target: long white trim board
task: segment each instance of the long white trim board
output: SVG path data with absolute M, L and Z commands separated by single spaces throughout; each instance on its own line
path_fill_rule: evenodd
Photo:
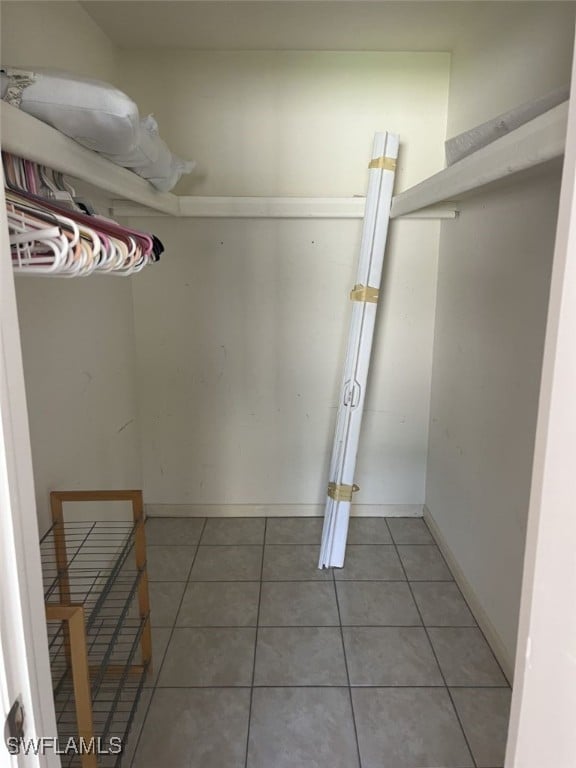
M 281 219 L 364 219 L 365 198 L 361 196 L 316 198 L 312 197 L 242 197 L 212 196 L 178 196 L 180 210 L 177 216 L 184 218 L 216 219 L 220 218 L 235 219 L 260 219 L 264 218 Z M 428 207 L 406 215 L 405 218 L 423 220 L 448 220 L 458 218 L 458 207 L 448 202 L 442 204 Z M 167 215 L 153 211 L 146 207 L 122 200 L 113 200 L 111 212 L 114 217 L 155 217 Z
M 144 506 L 149 517 L 320 517 L 324 515 L 325 504 L 173 504 L 165 504 L 149 503 Z M 423 517 L 423 504 L 352 504 L 351 517 Z
M 350 295 L 353 302 L 349 330 L 328 479 L 325 516 L 318 568 L 343 567 L 345 558 L 349 516 L 354 491 L 359 489 L 355 484 L 356 464 L 367 388 L 381 281 L 384 262 L 399 147 L 399 135 L 387 132 L 376 132 L 374 139 L 369 170 L 366 208 L 354 287 Z

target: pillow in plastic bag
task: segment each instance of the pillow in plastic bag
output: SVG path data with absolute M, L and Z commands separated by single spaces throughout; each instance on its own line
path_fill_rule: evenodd
M 137 140 L 134 147 L 128 153 L 116 154 L 102 153 L 106 158 L 117 164 L 128 168 L 138 175 L 146 179 L 156 188 L 161 191 L 170 191 L 176 184 L 182 175 L 190 172 L 195 168 L 196 162 L 183 160 L 174 155 L 160 136 L 157 121 L 150 115 L 140 121 Z
M 157 140 L 158 136 L 157 124 L 153 117 L 149 116 L 139 122 L 137 130 L 135 133 L 134 142 L 129 150 L 121 153 L 115 153 L 101 152 L 102 155 L 114 163 L 135 171 L 138 167 L 145 167 L 157 161 L 160 153 L 161 149 Z
M 139 136 L 139 114 L 137 105 L 126 94 L 106 83 L 63 72 L 48 70 L 39 70 L 32 72 L 7 67 L 0 70 L 0 93 L 2 98 L 72 138 L 85 147 L 100 153 L 119 154 L 130 152 L 136 144 Z
M 158 126 L 154 118 L 151 114 L 141 122 L 141 134 L 147 136 L 146 140 L 141 143 L 149 149 L 153 146 L 154 152 L 149 152 L 150 155 L 155 154 L 148 161 L 139 165 L 135 165 L 132 169 L 135 173 L 146 179 L 158 190 L 166 192 L 171 190 L 176 185 L 183 174 L 191 173 L 197 164 L 193 161 L 183 160 L 172 153 L 164 141 L 159 135 Z
M 87 148 L 97 152 L 116 164 L 127 168 L 147 180 L 160 191 L 169 192 L 184 174 L 192 171 L 196 164 L 173 155 L 159 134 L 157 122 L 152 115 L 140 120 L 137 106 L 127 95 L 106 83 L 61 72 L 42 70 L 32 72 L 13 68 L 0 68 L 0 97 L 55 128 Z
M 162 192 L 169 192 L 174 188 L 183 175 L 191 173 L 196 166 L 196 162 L 182 159 L 174 155 L 171 155 L 170 167 L 167 173 L 159 177 L 146 176 L 138 170 L 135 169 L 135 172 L 147 179 L 155 188 Z

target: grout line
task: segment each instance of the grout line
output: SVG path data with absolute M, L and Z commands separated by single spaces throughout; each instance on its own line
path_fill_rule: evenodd
M 454 580 L 450 580 L 442 579 L 444 580 L 428 579 L 375 579 L 342 579 L 337 579 L 337 583 L 396 583 L 409 584 L 413 583 L 417 584 L 422 583 L 429 583 L 440 584 L 440 583 L 455 584 Z
M 409 590 L 418 613 L 422 622 L 422 625 L 442 679 L 448 696 L 462 733 L 464 739 L 474 766 L 477 768 L 477 763 L 473 752 L 451 693 L 434 647 L 429 634 L 428 628 L 424 622 L 423 617 L 416 599 L 410 582 L 408 581 Z M 405 574 L 407 575 L 396 544 L 395 544 L 397 555 L 400 561 Z
M 381 543 L 368 542 L 348 544 L 348 547 L 399 547 L 397 546 L 406 547 L 433 547 L 438 549 L 438 545 L 433 540 L 429 542 L 396 542 L 392 535 L 389 542 L 379 542 Z
M 268 540 L 265 544 L 266 547 L 298 547 L 315 547 L 317 548 L 321 546 L 321 542 L 319 541 L 311 542 L 313 541 L 299 542 L 288 542 L 290 541 L 282 542 L 279 541 L 275 542 L 268 542 Z
M 229 577 L 224 579 L 191 579 L 189 583 L 223 583 L 227 582 L 242 583 L 258 583 L 261 581 L 264 583 L 278 583 L 282 582 L 287 583 L 301 583 L 305 582 L 316 583 L 329 583 L 330 580 L 325 578 L 319 579 L 288 579 L 284 578 L 272 579 L 266 579 L 242 578 L 232 579 Z
M 404 541 L 396 542 L 392 536 L 389 541 L 373 542 L 359 542 L 349 543 L 346 547 L 354 547 L 358 548 L 363 547 L 403 547 L 429 547 L 439 549 L 434 539 L 428 542 L 416 542 Z M 321 542 L 267 542 L 264 546 L 288 546 L 292 547 L 309 546 L 320 546 Z M 243 546 L 240 544 L 232 544 L 231 546 Z M 210 545 L 201 545 L 205 547 Z
M 190 578 L 199 549 L 199 545 L 196 545 L 196 550 L 193 557 L 182 594 L 168 640 L 162 661 L 160 665 L 152 687 L 147 689 L 152 691 L 150 697 L 149 703 L 143 718 L 141 727 L 138 735 L 138 739 L 135 745 L 131 762 L 131 768 L 136 768 L 135 759 L 140 743 L 152 702 L 158 687 L 158 683 L 165 661 L 176 626 L 177 619 L 183 603 L 186 592 L 186 587 L 190 581 Z M 199 539 L 200 540 L 207 522 L 207 518 L 205 518 Z
M 217 547 L 310 547 L 316 547 L 320 546 L 320 542 L 244 542 L 235 541 L 237 542 L 203 543 L 178 543 L 174 544 L 166 543 L 150 543 L 147 548 L 153 548 L 157 547 L 166 548 L 173 548 L 200 547 L 204 548 Z M 393 547 L 397 546 L 406 547 L 431 547 L 439 549 L 438 545 L 434 541 L 430 542 L 396 542 L 392 539 L 391 541 L 378 543 L 370 542 L 364 542 L 352 543 L 347 546 L 352 547 Z
M 332 569 L 333 584 L 339 620 L 340 636 L 342 647 L 345 667 L 350 706 L 351 707 L 352 721 L 356 743 L 358 763 L 358 768 L 362 768 L 362 764 L 357 726 L 352 694 L 352 688 L 350 680 L 349 670 L 342 622 L 338 595 L 337 582 L 335 576 L 335 568 Z
M 456 584 L 455 579 L 425 579 L 421 578 L 417 579 L 387 579 L 379 578 L 361 579 L 336 577 L 336 583 L 416 583 L 430 583 L 439 584 L 443 583 Z M 240 578 L 232 579 L 229 577 L 220 579 L 194 579 L 196 578 L 174 580 L 158 579 L 149 579 L 150 583 L 189 583 L 222 583 L 259 583 L 259 579 L 249 578 Z M 262 583 L 306 583 L 325 584 L 330 583 L 330 578 L 304 579 L 284 578 L 262 579 Z
M 249 741 L 251 725 L 252 712 L 254 689 L 258 640 L 260 617 L 263 578 L 264 562 L 264 546 L 262 546 L 262 553 L 260 573 L 258 605 L 257 611 L 255 637 L 253 661 L 252 679 L 251 683 L 246 741 L 245 768 L 248 768 L 249 746 Z M 264 535 L 263 540 L 265 543 L 268 520 L 268 518 L 264 518 Z
M 345 684 L 340 685 L 322 684 L 256 684 L 253 686 L 245 684 L 208 684 L 206 685 L 184 685 L 156 686 L 160 690 L 185 690 L 192 689 L 196 690 L 217 689 L 235 690 L 240 689 L 250 690 L 252 687 L 260 689 L 297 688 L 309 689 L 324 688 L 342 688 L 346 689 L 349 687 Z M 402 685 L 392 685 L 372 684 L 350 685 L 350 690 L 381 689 L 441 689 L 446 687 L 443 682 L 436 685 L 416 685 L 412 684 Z M 459 690 L 509 690 L 509 686 L 450 686 Z M 147 688 L 143 690 L 151 690 L 151 688 Z
M 259 583 L 259 579 L 255 578 L 249 579 L 238 579 L 230 578 L 219 580 L 214 580 L 206 579 L 198 580 L 190 577 L 188 578 L 181 579 L 177 581 L 159 579 L 154 581 L 153 583 L 167 583 L 186 584 L 184 585 L 201 583 L 216 584 L 231 584 L 242 583 L 247 584 L 251 583 L 255 584 Z
M 377 629 L 396 628 L 413 629 L 422 628 L 423 624 L 371 624 L 367 623 L 353 624 L 272 624 L 259 624 L 242 624 L 210 625 L 206 624 L 198 625 L 187 624 L 177 625 L 173 628 L 180 629 L 209 629 L 213 630 L 226 629 L 287 629 L 310 628 L 329 628 L 336 629 L 340 626 L 347 629 L 372 628 Z M 476 625 L 435 625 L 427 624 L 428 629 L 477 629 Z M 160 625 L 156 625 L 153 629 L 169 629 L 170 627 Z
M 198 545 L 202 548 L 232 548 L 264 547 L 264 543 L 245 542 L 241 542 L 229 543 L 221 542 L 223 543 L 214 543 L 208 544 L 202 543 Z

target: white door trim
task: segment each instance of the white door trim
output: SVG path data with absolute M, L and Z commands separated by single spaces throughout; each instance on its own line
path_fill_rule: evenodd
M 0 194 L 0 558 L 0 619 L 4 664 L 3 675 L 9 697 L 21 695 L 25 712 L 25 736 L 31 738 L 57 736 L 50 672 L 42 583 L 38 529 L 28 420 L 14 281 L 11 264 L 5 206 L 3 177 L 0 172 L 1 189 Z M 46 768 L 60 768 L 60 759 L 54 753 L 45 756 L 20 758 L 22 765 Z M 5 713 L 3 701 L 0 732 L 3 736 Z
M 514 686 L 505 768 L 573 768 L 576 764 L 576 517 L 574 509 L 576 498 L 576 57 L 573 73 L 564 166 L 548 314 L 526 546 Z

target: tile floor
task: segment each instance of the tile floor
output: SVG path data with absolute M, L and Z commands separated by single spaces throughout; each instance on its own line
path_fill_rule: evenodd
M 318 571 L 316 565 L 322 522 L 319 518 L 181 519 L 149 519 L 147 526 L 155 667 L 139 707 L 124 763 L 127 768 L 427 768 L 501 768 L 511 690 L 422 519 L 352 518 L 345 569 Z

